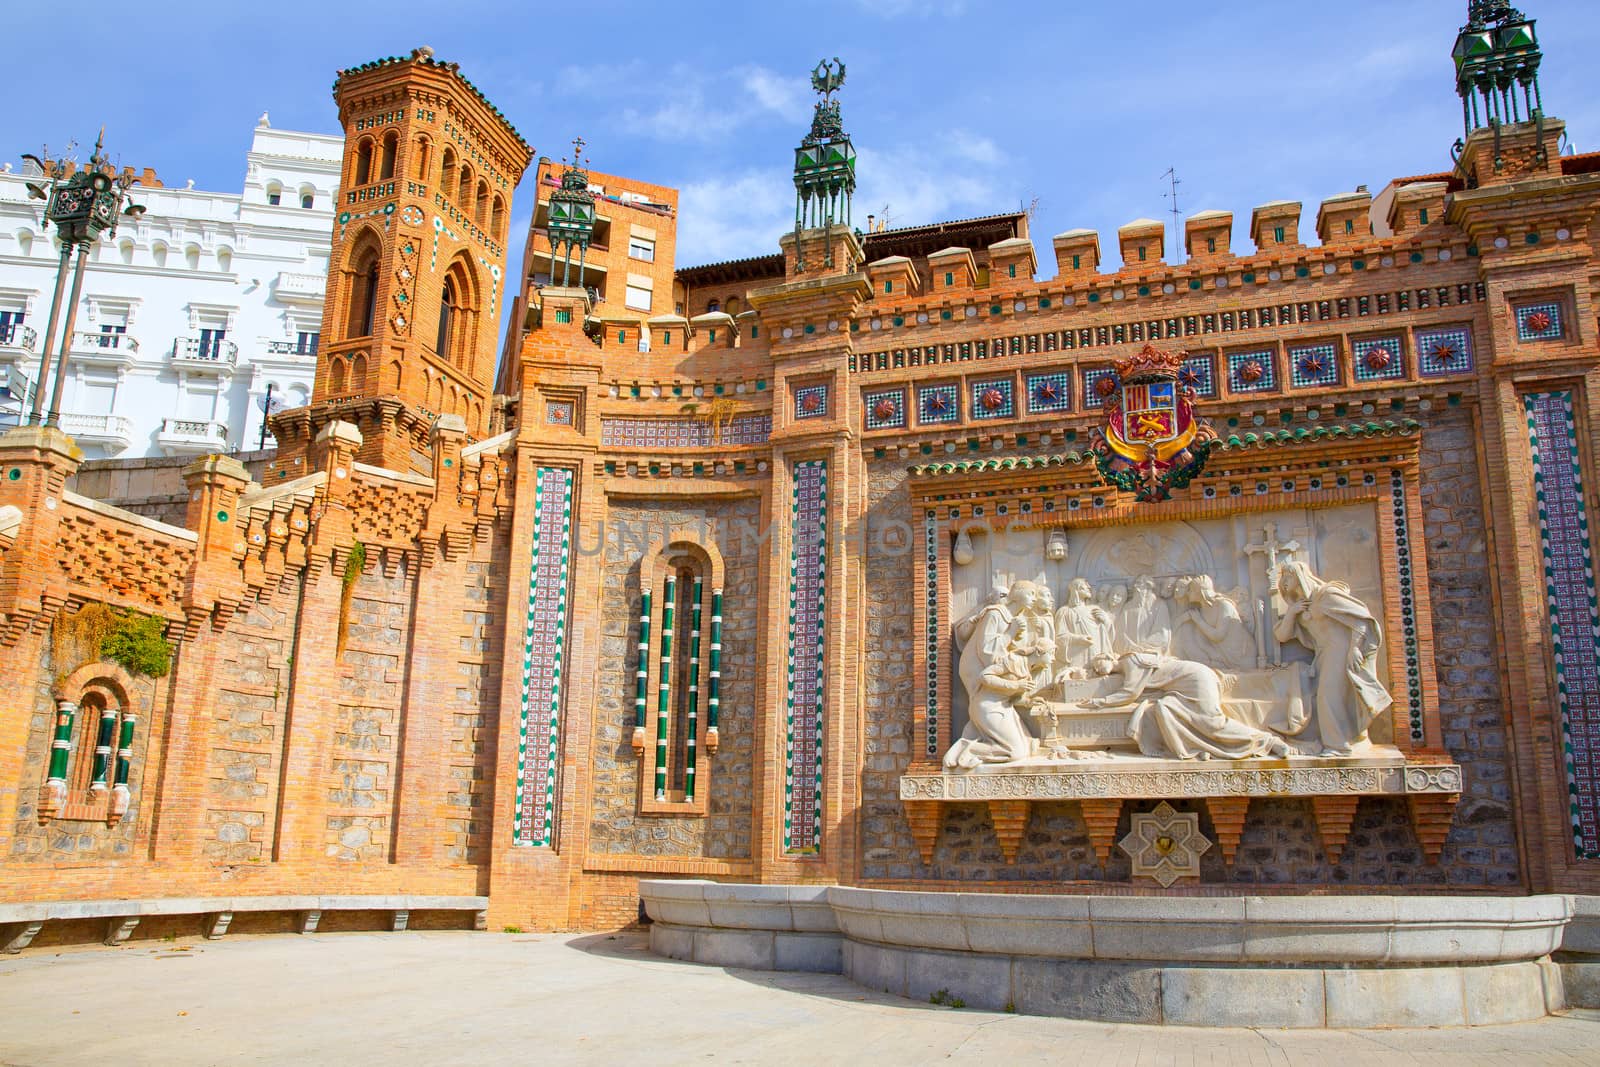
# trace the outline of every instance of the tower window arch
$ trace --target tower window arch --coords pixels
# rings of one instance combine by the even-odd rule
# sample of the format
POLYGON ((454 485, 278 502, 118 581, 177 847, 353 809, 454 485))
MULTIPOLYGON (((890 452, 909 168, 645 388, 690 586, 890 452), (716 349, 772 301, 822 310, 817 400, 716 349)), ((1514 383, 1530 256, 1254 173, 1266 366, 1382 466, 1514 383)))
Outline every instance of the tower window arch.
POLYGON ((455 188, 455 183, 457 175, 457 157, 452 147, 446 146, 444 150, 440 188, 445 195, 453 195, 455 188))
POLYGON ((489 219, 489 208, 490 196, 488 183, 481 178, 477 185, 477 191, 475 211, 475 220, 481 226, 487 226, 489 219))
POLYGON ((373 143, 370 138, 364 138, 358 143, 354 181, 355 185, 365 185, 371 180, 374 150, 373 143))
POLYGON ((416 141, 413 171, 414 179, 420 182, 428 181, 431 162, 431 141, 425 136, 419 136, 416 141))
POLYGON ((398 152, 399 132, 391 129, 383 138, 381 150, 381 157, 379 178, 383 180, 391 179, 395 176, 396 157, 398 152))
POLYGON ((493 198, 490 229, 495 239, 504 241, 505 236, 505 207, 503 198, 497 193, 493 198))
POLYGON ((446 272, 435 339, 435 351, 439 358, 457 367, 467 368, 474 350, 477 324, 477 300, 476 279, 466 258, 462 255, 453 261, 446 272))
POLYGON ((463 164, 461 168, 459 185, 455 198, 458 205, 465 209, 471 204, 475 183, 475 173, 469 164, 463 164))
POLYGON ((372 335, 375 324, 381 250, 377 238, 368 231, 357 238, 348 261, 347 337, 363 337, 372 335))

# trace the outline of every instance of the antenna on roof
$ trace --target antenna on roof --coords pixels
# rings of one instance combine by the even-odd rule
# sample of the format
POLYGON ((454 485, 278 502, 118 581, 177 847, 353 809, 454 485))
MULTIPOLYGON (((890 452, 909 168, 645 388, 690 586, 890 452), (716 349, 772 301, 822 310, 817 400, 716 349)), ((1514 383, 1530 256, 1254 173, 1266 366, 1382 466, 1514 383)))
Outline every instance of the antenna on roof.
POLYGON ((1175 167, 1170 167, 1161 177, 1168 179, 1170 184, 1169 191, 1162 194, 1164 198, 1170 199, 1171 205, 1170 212, 1173 216, 1174 222, 1171 238, 1173 253, 1172 262, 1177 263, 1181 258, 1180 254, 1183 247, 1179 235, 1181 231, 1180 222, 1180 212, 1178 198, 1178 186, 1182 182, 1176 175, 1175 167))

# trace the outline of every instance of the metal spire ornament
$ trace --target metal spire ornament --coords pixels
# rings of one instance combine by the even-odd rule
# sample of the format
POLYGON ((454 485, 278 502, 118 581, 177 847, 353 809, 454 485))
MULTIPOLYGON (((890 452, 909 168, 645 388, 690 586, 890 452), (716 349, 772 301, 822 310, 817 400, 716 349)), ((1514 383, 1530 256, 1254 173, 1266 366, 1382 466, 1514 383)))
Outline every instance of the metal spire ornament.
POLYGON ((1500 127, 1508 123, 1535 122, 1540 130, 1538 153, 1543 154, 1543 110, 1537 75, 1542 57, 1535 31, 1535 21, 1502 0, 1469 0, 1469 22, 1460 29, 1452 54, 1456 69, 1456 89, 1462 101, 1465 135, 1470 136, 1475 129, 1493 128, 1496 139, 1496 170, 1500 165, 1498 142, 1500 127))
POLYGON ((579 265, 577 287, 584 287, 587 250, 592 240, 596 218, 594 193, 590 191, 588 174, 582 168, 584 140, 577 136, 573 142, 574 151, 571 163, 561 176, 559 189, 551 194, 548 204, 547 233, 552 252, 552 259, 563 258, 561 286, 566 287, 571 284, 571 261, 574 248, 578 249, 579 265))
MULTIPOLYGON (((831 61, 821 60, 811 73, 812 88, 823 98, 816 103, 811 129, 795 152, 794 181, 796 192, 795 226, 797 265, 803 271, 804 265, 799 237, 803 229, 817 227, 826 228, 838 223, 850 225, 852 200, 856 182, 856 155, 849 136, 843 131, 840 105, 832 96, 844 85, 846 69, 844 63, 836 57, 831 61)), ((832 244, 826 243, 825 266, 833 266, 832 244)))

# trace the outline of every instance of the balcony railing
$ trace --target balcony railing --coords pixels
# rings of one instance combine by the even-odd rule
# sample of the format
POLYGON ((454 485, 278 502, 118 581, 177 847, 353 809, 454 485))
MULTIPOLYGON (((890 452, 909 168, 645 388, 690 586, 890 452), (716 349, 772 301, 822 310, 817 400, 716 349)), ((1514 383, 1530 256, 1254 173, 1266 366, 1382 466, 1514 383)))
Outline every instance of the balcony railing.
POLYGON ((213 340, 191 337, 179 337, 174 340, 172 356, 174 361, 206 366, 233 366, 237 359, 237 345, 233 342, 225 339, 213 340))
POLYGON ((309 344, 303 345, 297 341, 268 341, 266 347, 267 353, 271 355, 296 355, 308 357, 315 357, 318 351, 309 344))
POLYGON ((137 338, 128 334, 119 332, 75 331, 71 351, 72 357, 93 362, 130 363, 140 348, 137 338))
POLYGON ((60 417, 60 427, 65 433, 80 440, 111 445, 118 451, 126 447, 132 440, 133 424, 129 418, 112 414, 98 414, 92 415, 64 413, 60 417))
POLYGON ((20 323, 8 323, 0 327, 0 347, 12 348, 25 350, 30 352, 34 351, 37 342, 36 333, 33 328, 20 323))
POLYGON ((170 418, 163 418, 162 427, 157 436, 157 444, 169 455, 193 452, 211 452, 226 448, 228 428, 225 423, 209 420, 170 418))

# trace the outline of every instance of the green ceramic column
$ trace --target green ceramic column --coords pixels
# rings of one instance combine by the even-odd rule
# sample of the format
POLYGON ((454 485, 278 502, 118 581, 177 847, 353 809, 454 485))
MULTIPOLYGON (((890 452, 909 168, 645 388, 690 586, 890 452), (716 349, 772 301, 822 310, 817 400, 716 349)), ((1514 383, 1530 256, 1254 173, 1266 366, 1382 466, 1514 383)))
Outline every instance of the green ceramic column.
POLYGON ((697 756, 699 657, 700 653, 702 597, 703 578, 696 576, 692 582, 691 627, 688 671, 685 782, 685 801, 693 801, 695 794, 695 779, 697 756))

